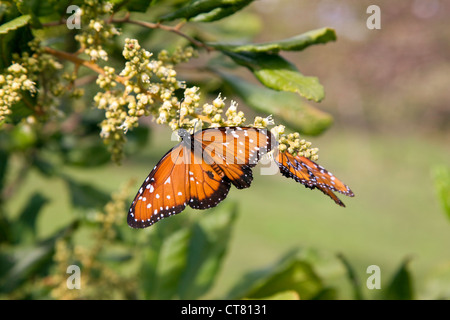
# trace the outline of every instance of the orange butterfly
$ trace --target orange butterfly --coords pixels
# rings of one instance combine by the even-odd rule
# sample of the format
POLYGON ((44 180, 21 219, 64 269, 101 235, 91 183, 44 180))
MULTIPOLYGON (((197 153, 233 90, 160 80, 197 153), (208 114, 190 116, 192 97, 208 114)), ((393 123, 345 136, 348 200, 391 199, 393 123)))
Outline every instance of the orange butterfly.
MULTIPOLYGON (((183 129, 179 130, 179 134, 182 139, 180 143, 166 153, 153 169, 143 183, 133 201, 128 213, 127 222, 132 228, 145 228, 164 218, 182 212, 187 205, 195 209, 205 209, 213 207, 225 199, 232 183, 238 189, 249 188, 253 177, 251 168, 255 166, 264 154, 276 148, 276 139, 268 130, 249 127, 222 127, 204 129, 191 134, 183 129)), ((290 153, 285 152, 277 154, 275 161, 278 165, 282 174, 292 178, 310 188, 317 188, 343 206, 342 202, 336 197, 332 191, 337 191, 349 196, 353 196, 351 190, 340 181, 322 167, 303 157, 293 157, 290 153)))
POLYGON ((350 188, 338 179, 331 173, 321 166, 309 159, 302 156, 295 156, 295 157, 287 152, 280 152, 275 162, 278 164, 281 173, 285 176, 293 179, 311 189, 316 188, 332 198, 340 206, 345 207, 344 203, 333 193, 333 191, 341 193, 347 196, 353 197, 354 195, 350 188))

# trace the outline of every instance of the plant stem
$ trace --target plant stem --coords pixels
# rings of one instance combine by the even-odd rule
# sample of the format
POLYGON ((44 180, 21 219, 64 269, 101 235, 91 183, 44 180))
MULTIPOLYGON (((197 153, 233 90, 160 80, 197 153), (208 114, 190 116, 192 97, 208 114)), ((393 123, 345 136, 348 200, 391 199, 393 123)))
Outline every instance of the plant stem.
MULTIPOLYGON (((93 62, 85 60, 79 58, 75 55, 67 52, 61 51, 48 47, 44 47, 44 51, 58 58, 63 59, 69 61, 73 63, 77 66, 83 66, 88 68, 99 74, 105 75, 106 74, 104 70, 99 66, 93 62)), ((127 78, 120 76, 116 75, 114 79, 124 85, 127 79, 127 78)))

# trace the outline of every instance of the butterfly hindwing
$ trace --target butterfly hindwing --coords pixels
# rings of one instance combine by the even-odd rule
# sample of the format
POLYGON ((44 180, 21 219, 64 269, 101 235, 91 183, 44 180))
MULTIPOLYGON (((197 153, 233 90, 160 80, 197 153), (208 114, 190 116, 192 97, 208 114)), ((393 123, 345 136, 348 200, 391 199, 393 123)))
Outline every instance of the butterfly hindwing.
POLYGON ((204 161, 204 159, 195 158, 198 159, 189 165, 188 174, 188 179, 190 194, 189 205, 195 209, 206 209, 217 206, 218 203, 225 199, 230 189, 230 180, 211 166, 204 161))

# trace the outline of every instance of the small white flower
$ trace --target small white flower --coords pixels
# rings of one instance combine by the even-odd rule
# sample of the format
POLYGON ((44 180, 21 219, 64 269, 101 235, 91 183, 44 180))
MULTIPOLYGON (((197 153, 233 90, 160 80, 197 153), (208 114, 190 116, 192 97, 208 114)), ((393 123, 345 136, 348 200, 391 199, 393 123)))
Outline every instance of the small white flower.
POLYGON ((100 31, 103 27, 103 26, 100 22, 96 21, 93 25, 93 30, 94 28, 97 32, 101 32, 100 31))
POLYGON ((284 133, 285 129, 285 126, 283 125, 279 125, 271 129, 271 132, 277 137, 284 133))

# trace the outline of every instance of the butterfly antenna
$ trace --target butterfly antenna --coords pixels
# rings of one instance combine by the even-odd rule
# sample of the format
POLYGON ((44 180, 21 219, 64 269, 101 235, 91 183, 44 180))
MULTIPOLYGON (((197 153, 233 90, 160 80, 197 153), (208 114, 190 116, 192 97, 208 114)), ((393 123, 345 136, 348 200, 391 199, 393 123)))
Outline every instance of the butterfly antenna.
POLYGON ((179 125, 179 129, 181 129, 182 122, 181 119, 181 106, 184 100, 184 98, 182 99, 181 100, 179 104, 178 116, 179 120, 178 118, 179 125))

